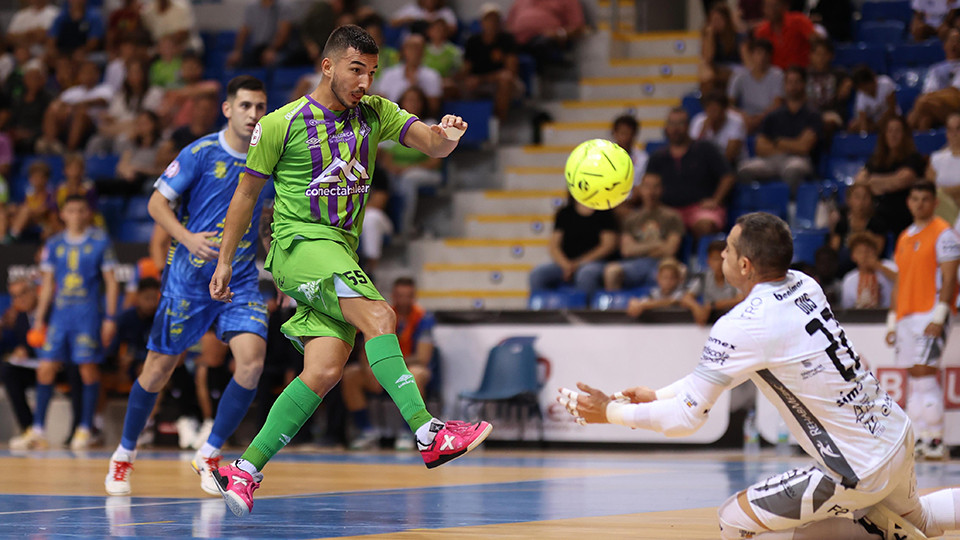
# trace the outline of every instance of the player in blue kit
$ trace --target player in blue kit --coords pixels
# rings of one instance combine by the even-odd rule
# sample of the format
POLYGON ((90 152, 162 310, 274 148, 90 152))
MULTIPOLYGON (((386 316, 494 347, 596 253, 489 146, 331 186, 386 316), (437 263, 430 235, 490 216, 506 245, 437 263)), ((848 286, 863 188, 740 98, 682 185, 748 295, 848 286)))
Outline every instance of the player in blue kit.
POLYGON ((73 195, 66 198, 60 213, 66 229, 49 239, 44 247, 41 263, 43 281, 35 319, 36 331, 41 331, 49 311, 50 318, 37 372, 36 407, 31 436, 43 439, 45 420, 57 371, 64 361, 71 361, 78 365, 82 381, 82 415, 71 441, 71 449, 84 450, 90 445, 92 423, 99 395, 100 363, 103 359, 101 343, 110 343, 116 331, 115 318, 119 288, 114 276, 115 257, 107 233, 90 225, 92 214, 85 196, 73 195), (106 293, 105 322, 101 307, 103 289, 106 293))
POLYGON ((136 443, 155 404, 158 392, 166 385, 182 353, 195 343, 214 325, 219 338, 229 344, 236 363, 234 375, 222 395, 210 435, 191 464, 201 478, 201 488, 209 494, 220 495, 209 472, 219 467, 220 448, 240 423, 254 399, 265 356, 268 321, 267 309, 258 288, 258 271, 255 265, 261 209, 265 198, 262 193, 256 204, 255 217, 242 238, 233 263, 238 281, 234 303, 226 304, 210 299, 208 285, 216 265, 219 243, 228 206, 245 168, 247 149, 255 126, 266 111, 266 95, 262 81, 249 76, 240 76, 230 80, 222 110, 229 123, 224 130, 203 137, 184 148, 157 181, 148 206, 150 216, 173 237, 163 277, 162 296, 147 345, 148 353, 142 372, 131 389, 121 442, 111 459, 105 485, 108 495, 130 494, 130 474, 136 451, 136 443), (176 213, 169 206, 179 200, 179 207, 176 213))

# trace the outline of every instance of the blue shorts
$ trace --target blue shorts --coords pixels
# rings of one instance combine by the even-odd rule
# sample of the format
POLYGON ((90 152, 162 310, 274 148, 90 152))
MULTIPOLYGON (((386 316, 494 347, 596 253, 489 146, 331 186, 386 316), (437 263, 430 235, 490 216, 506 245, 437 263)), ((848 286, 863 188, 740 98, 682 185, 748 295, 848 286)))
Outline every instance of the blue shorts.
POLYGON ((210 299, 200 300, 162 296, 154 320, 147 346, 148 350, 169 355, 179 355, 198 342, 215 322, 217 335, 221 341, 240 333, 253 333, 266 340, 268 327, 268 312, 262 296, 258 291, 235 295, 232 303, 227 304, 210 299))
POLYGON ((54 311, 49 322, 44 345, 38 353, 39 359, 61 362, 71 361, 76 364, 99 363, 103 361, 103 353, 100 336, 101 324, 101 317, 99 312, 89 313, 62 312, 54 311))

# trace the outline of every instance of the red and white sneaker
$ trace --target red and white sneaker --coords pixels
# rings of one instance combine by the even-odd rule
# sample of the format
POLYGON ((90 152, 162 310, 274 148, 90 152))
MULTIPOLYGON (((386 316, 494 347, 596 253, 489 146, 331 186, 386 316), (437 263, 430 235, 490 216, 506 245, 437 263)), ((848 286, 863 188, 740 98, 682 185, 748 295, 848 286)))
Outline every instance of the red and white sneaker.
POLYGON ((204 457, 199 449, 191 462, 191 468, 201 477, 201 489, 205 492, 212 495, 219 495, 220 491, 218 490, 216 481, 213 477, 212 472, 218 470, 220 466, 221 451, 217 450, 214 454, 209 457, 204 457))
POLYGON ((259 472, 253 475, 237 467, 236 461, 230 465, 213 470, 212 474, 219 492, 223 497, 229 509, 238 517, 244 517, 252 511, 253 505, 253 492, 258 489, 263 478, 263 474, 259 472))
POLYGON ((105 479, 105 487, 106 491, 109 495, 116 496, 128 495, 131 491, 130 475, 133 469, 133 455, 118 452, 113 454, 110 461, 108 472, 105 479))
POLYGON ((425 446, 418 440, 417 445, 423 457, 426 467, 430 469, 437 467, 461 456, 472 450, 485 440, 492 430, 492 425, 484 421, 473 423, 458 421, 450 421, 443 423, 433 420, 429 429, 436 434, 431 445, 425 446))

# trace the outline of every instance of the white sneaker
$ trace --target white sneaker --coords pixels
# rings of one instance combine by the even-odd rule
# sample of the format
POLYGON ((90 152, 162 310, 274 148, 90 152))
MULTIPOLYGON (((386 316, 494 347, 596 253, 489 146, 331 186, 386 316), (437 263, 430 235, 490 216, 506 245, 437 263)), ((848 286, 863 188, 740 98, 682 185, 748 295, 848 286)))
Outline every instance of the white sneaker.
POLYGON ((943 442, 942 439, 934 439, 924 445, 924 452, 923 459, 930 461, 941 461, 949 458, 949 451, 947 447, 943 442))
POLYGON ((185 449, 190 448, 197 437, 198 422, 195 418, 183 416, 177 419, 176 425, 178 436, 178 444, 181 449, 185 449))
POLYGON ((214 419, 205 419, 198 429, 191 445, 192 448, 199 449, 207 440, 212 430, 214 423, 214 419))
POLYGON ((71 437, 70 449, 74 451, 81 451, 89 449, 92 445, 93 436, 89 429, 81 427, 78 427, 75 431, 72 438, 71 437))
POLYGON ((208 494, 220 496, 220 492, 217 487, 216 480, 212 477, 212 472, 219 469, 221 453, 218 449, 215 453, 209 457, 203 457, 199 449, 191 462, 191 466, 201 479, 201 489, 208 494))
POLYGON ((394 449, 397 451, 411 451, 416 449, 416 444, 414 436, 405 433, 397 436, 395 440, 394 449))
POLYGON ((43 435, 34 430, 33 427, 30 427, 20 435, 10 439, 9 444, 10 449, 19 451, 28 450, 45 450, 49 448, 49 442, 45 439, 43 435))
POLYGON ((380 434, 375 430, 370 429, 362 432, 350 442, 349 447, 350 450, 373 450, 379 448, 380 434))
POLYGON ((882 503, 869 508, 868 512, 858 521, 868 532, 881 535, 884 540, 924 540, 928 537, 914 525, 902 517, 887 508, 882 503))
POLYGON ((135 457, 135 452, 132 454, 118 451, 113 454, 110 461, 108 472, 105 479, 105 486, 106 492, 110 495, 117 496, 128 495, 131 491, 131 485, 130 478, 133 468, 132 464, 135 457))

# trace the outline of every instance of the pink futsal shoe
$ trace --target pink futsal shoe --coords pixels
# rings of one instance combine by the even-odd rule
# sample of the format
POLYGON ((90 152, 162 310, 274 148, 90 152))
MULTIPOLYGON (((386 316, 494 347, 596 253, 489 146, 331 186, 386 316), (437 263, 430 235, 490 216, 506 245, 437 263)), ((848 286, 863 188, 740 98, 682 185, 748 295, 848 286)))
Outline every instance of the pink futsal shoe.
POLYGON ((262 473, 250 474, 237 467, 235 461, 232 464, 212 471, 213 477, 220 493, 223 497, 229 509, 238 517, 244 517, 252 511, 253 505, 253 492, 258 489, 263 478, 262 473))
POLYGON ((457 421, 449 421, 445 423, 433 421, 429 430, 435 433, 434 441, 427 446, 417 443, 427 468, 432 469, 459 457, 474 449, 485 440, 492 430, 492 425, 484 421, 473 423, 457 421))

